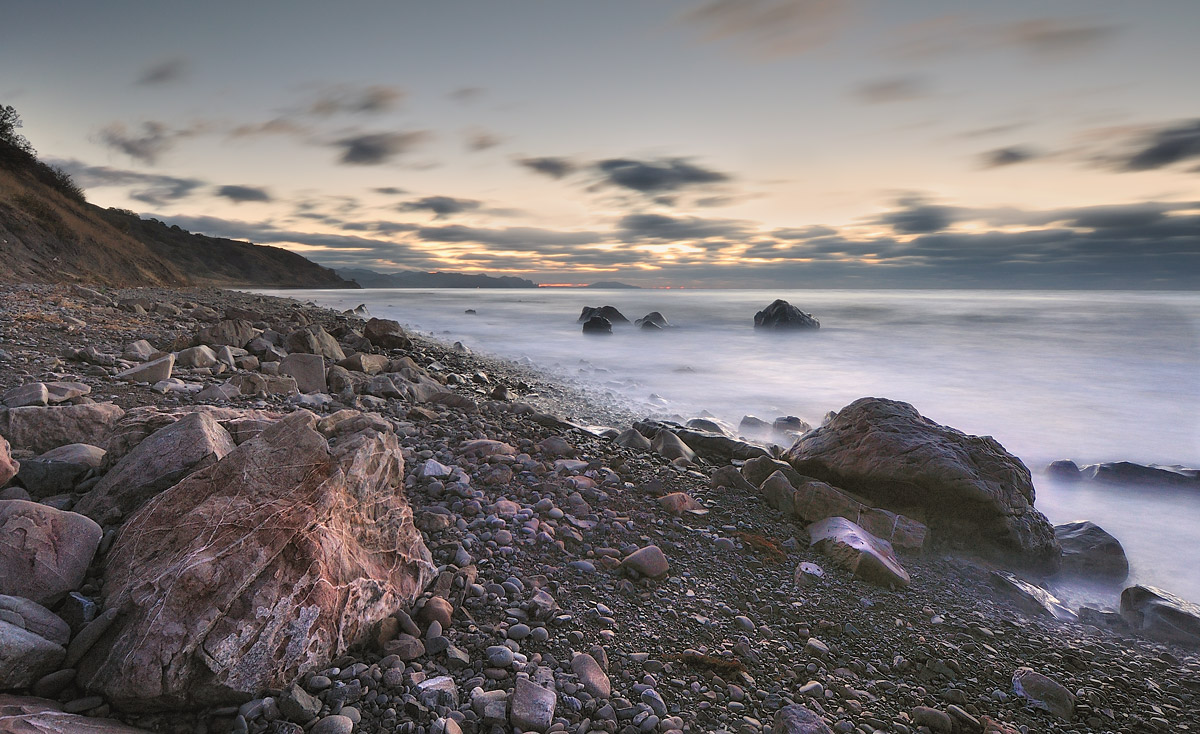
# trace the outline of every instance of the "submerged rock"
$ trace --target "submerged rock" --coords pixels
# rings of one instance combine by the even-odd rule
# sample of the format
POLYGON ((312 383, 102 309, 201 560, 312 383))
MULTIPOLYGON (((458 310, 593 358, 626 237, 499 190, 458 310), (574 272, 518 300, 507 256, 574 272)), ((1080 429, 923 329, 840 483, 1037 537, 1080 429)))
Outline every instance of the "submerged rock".
POLYGON ((1193 647, 1200 647, 1200 606, 1183 600, 1155 587, 1139 585, 1127 588, 1122 592, 1120 603, 1120 614, 1133 629, 1153 639, 1184 644, 1193 647))
POLYGON ((883 586, 894 585, 900 587, 908 587, 911 578, 896 558, 889 542, 872 535, 854 523, 842 517, 831 517, 809 525, 810 544, 831 558, 835 564, 868 582, 883 586))
POLYGON ((761 311, 757 312, 754 317, 754 328, 759 329, 785 330, 804 329, 820 329, 819 321, 812 315, 805 313, 785 300, 778 299, 761 311))
POLYGON ((127 710, 162 710, 245 701, 267 688, 283 688, 296 677, 322 665, 367 637, 373 624, 413 601, 433 575, 432 559, 415 526, 402 488, 403 459, 396 435, 368 429, 342 436, 332 445, 316 430, 317 418, 301 410, 282 419, 217 462, 151 499, 127 521, 107 558, 104 583, 104 608, 125 611, 109 632, 79 663, 80 683, 127 710))
POLYGON ((968 435, 925 418, 907 403, 877 398, 862 398, 850 404, 826 425, 802 436, 785 456, 797 471, 853 492, 894 511, 924 517, 933 539, 1004 557, 1043 570, 1056 570, 1062 555, 1049 521, 1033 507, 1035 494, 1028 468, 992 438, 968 435))
POLYGON ((1119 541, 1094 523, 1086 521, 1054 526, 1055 536, 1062 548, 1062 570, 1083 575, 1122 580, 1128 576, 1129 567, 1125 552, 1119 541))
POLYGON ((1144 486, 1164 486, 1200 489, 1200 474, 1196 470, 1168 468, 1141 465, 1129 462, 1113 462, 1086 466, 1081 470, 1082 478, 1109 484, 1144 486))

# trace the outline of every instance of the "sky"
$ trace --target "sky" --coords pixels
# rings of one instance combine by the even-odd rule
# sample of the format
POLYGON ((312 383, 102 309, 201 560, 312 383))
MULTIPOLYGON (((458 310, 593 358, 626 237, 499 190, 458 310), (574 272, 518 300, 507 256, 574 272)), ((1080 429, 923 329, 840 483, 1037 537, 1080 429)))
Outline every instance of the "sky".
POLYGON ((0 32, 0 104, 15 106, 40 157, 69 171, 94 204, 129 209, 194 231, 288 248, 330 267, 468 272, 527 277, 541 283, 623 282, 650 287, 978 287, 1199 288, 1200 280, 1200 2, 1185 0, 1110 1, 758 0, 531 1, 162 3, 90 2, 7 3, 0 32))

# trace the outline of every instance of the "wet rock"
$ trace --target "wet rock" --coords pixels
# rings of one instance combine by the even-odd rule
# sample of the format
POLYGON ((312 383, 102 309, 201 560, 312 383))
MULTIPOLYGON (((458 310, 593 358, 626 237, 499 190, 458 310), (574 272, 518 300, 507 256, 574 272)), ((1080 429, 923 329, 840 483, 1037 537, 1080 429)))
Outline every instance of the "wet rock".
POLYGON ((1123 548, 1117 539, 1092 522, 1084 521, 1054 526, 1055 536, 1062 548, 1062 570, 1082 575, 1122 580, 1128 576, 1129 568, 1127 559, 1123 548))
POLYGON ((94 521, 77 513, 61 511, 45 505, 19 500, 0 500, 0 594, 24 597, 40 603, 45 603, 66 592, 76 589, 82 582, 102 537, 102 530, 94 521))
POLYGON ((14 449, 29 450, 39 454, 67 444, 80 443, 103 446, 113 426, 124 414, 124 410, 112 403, 94 403, 92 404, 14 408, 0 414, 0 433, 6 437, 14 449))
POLYGON ((777 299, 761 311, 757 312, 754 317, 754 328, 759 329, 782 330, 807 329, 819 329, 820 325, 818 320, 812 315, 804 312, 782 299, 777 299))
POLYGON ((620 563, 623 567, 635 571, 642 576, 653 578, 663 577, 669 569, 669 563, 661 549, 656 545, 650 545, 633 552, 620 563))
POLYGON ((971 436, 928 420, 907 403, 876 398, 862 398, 845 407, 829 424, 806 434, 787 452, 786 459, 800 472, 855 493, 898 513, 910 507, 923 514, 933 538, 998 555, 1043 570, 1056 570, 1062 555, 1048 520, 1033 507, 1034 491, 1029 470, 992 438, 971 436))
POLYGON ((1013 672, 1013 691, 1034 707, 1043 709, 1065 721, 1071 721, 1074 710, 1075 696, 1066 688, 1051 678, 1026 667, 1022 667, 1013 672))
POLYGON ((819 715, 804 706, 797 704, 793 704, 782 707, 776 714, 772 728, 772 734, 832 734, 832 730, 827 726, 819 715))
POLYGON ((954 722, 948 714, 933 708, 922 706, 917 706, 911 712, 912 721, 919 726, 924 726, 936 734, 952 734, 954 727, 954 722))
POLYGON ((910 582, 909 576, 896 558, 890 544, 885 540, 877 538, 850 521, 840 517, 830 517, 809 526, 810 544, 832 559, 834 563, 868 582, 884 586, 891 585, 906 587, 910 582))
POLYGON ((1200 606, 1183 600, 1155 587, 1138 585, 1125 589, 1122 593, 1120 603, 1120 614, 1133 629, 1153 639, 1184 644, 1193 647, 1200 647, 1200 606))
POLYGON ((395 436, 368 430, 342 436, 332 445, 315 429, 316 417, 301 410, 282 419, 217 462, 151 499, 127 521, 107 557, 104 582, 105 608, 125 610, 125 616, 80 663, 80 680, 114 704, 132 710, 220 704, 292 681, 298 673, 324 664, 350 646, 367 638, 373 625, 396 609, 408 606, 433 575, 431 558, 411 520, 411 511, 401 487, 403 457, 395 436))
POLYGON ((236 448, 231 435, 209 414, 198 412, 187 415, 172 424, 153 433, 110 469, 100 482, 77 503, 75 510, 101 522, 131 513, 156 494, 174 485, 189 475, 217 462, 236 448))
POLYGON ((652 439, 652 449, 669 460, 682 459, 689 462, 694 462, 697 454, 677 436, 669 431, 662 430, 652 439))
POLYGON ((155 360, 143 363, 120 372, 116 375, 115 379, 132 382, 142 382, 152 384, 170 378, 175 364, 175 357, 172 353, 155 360))

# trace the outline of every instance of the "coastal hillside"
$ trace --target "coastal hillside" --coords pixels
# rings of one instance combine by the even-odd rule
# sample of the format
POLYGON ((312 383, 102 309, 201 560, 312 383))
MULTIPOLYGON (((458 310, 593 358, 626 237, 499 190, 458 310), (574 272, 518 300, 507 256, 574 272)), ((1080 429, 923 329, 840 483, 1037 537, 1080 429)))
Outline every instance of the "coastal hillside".
POLYGON ((0 135, 0 282, 65 282, 117 286, 162 286, 355 287, 330 270, 284 249, 191 233, 156 220, 142 220, 134 212, 102 208, 87 202, 81 190, 64 173, 39 161, 23 137, 0 135))

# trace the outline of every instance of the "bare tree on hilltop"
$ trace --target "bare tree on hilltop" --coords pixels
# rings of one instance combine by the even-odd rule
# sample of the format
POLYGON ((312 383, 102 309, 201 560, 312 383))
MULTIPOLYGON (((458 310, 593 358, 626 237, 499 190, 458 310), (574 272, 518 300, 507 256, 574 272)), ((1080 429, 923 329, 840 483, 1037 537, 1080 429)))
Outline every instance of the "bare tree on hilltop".
POLYGON ((38 160, 36 151, 26 137, 16 131, 24 126, 19 114, 13 106, 0 104, 0 165, 11 168, 27 170, 43 183, 53 188, 70 199, 82 203, 86 201, 83 190, 78 187, 66 171, 38 160))

